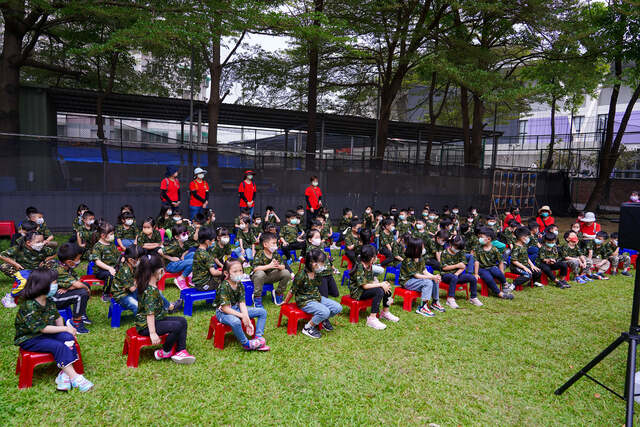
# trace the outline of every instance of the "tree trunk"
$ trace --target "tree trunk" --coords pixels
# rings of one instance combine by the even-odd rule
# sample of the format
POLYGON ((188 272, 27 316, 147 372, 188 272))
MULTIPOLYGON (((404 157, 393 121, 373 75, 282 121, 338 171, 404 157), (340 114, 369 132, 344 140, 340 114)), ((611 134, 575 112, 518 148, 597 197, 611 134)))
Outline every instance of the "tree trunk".
POLYGON ((97 134, 97 138, 101 140, 105 139, 104 129, 103 108, 103 104, 106 94, 101 94, 97 97, 96 104, 96 114, 97 134))
POLYGON ((548 170, 552 169, 553 163, 553 159, 555 139, 555 122, 556 104, 556 100, 557 99, 553 98, 551 104, 551 128, 550 143, 548 149, 548 153, 547 158, 543 167, 543 169, 548 170))
MULTIPOLYGON (((306 151, 307 169, 315 169, 314 164, 317 138, 316 134, 317 114, 317 99, 318 77, 319 51, 319 45, 318 40, 312 39, 309 44, 308 55, 309 66, 307 102, 308 117, 307 130, 306 151)), ((314 8, 316 13, 323 13, 324 0, 314 0, 315 6, 314 8)), ((313 22, 313 26, 320 27, 320 21, 316 18, 313 22)))
POLYGON ((469 152, 469 162, 464 161, 466 165, 481 168, 482 166, 482 148, 483 150, 482 142, 483 122, 484 106, 483 102, 479 96, 475 94, 473 94, 474 109, 471 144, 469 152))
POLYGON ((19 81, 21 58, 21 50, 22 38, 14 32, 9 30, 6 24, 4 33, 3 48, 2 55, 0 55, 0 132, 13 133, 19 133, 19 81))
POLYGON ((431 123, 429 124, 433 127, 432 128, 429 133, 427 141, 427 145, 425 155, 425 159, 424 163, 425 167, 427 167, 431 165, 430 159, 431 159, 432 150, 433 144, 433 128, 435 125, 435 123, 431 123))
POLYGON ((384 160, 386 146, 388 135, 388 127, 390 119, 393 98, 387 90, 383 90, 381 97, 379 119, 377 129, 376 160, 380 161, 384 160))
POLYGON ((468 98, 468 91, 465 87, 461 86, 460 89, 460 99, 461 111, 462 125, 463 135, 464 163, 467 164, 470 162, 471 155, 470 154, 470 143, 471 145, 469 127, 470 129, 468 98))
POLYGON ((213 40, 212 47, 212 57, 209 66, 211 78, 211 84, 210 95, 208 103, 208 146, 213 147, 217 146, 217 135, 221 98, 220 90, 222 69, 221 64, 221 57, 220 38, 218 38, 213 40))

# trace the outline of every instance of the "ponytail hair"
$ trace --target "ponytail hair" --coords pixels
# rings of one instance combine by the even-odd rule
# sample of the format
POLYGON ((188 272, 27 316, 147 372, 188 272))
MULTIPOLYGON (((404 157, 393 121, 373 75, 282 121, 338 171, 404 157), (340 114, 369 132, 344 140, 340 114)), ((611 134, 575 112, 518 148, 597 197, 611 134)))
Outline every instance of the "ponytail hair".
POLYGON ((125 250, 121 255, 116 265, 116 271, 119 271, 121 267, 128 259, 132 259, 136 260, 141 257, 144 253, 144 249, 135 245, 131 245, 125 249, 125 250))
POLYGON ((236 258, 230 258, 224 263, 223 267, 223 271, 224 279, 226 280, 230 278, 230 268, 235 264, 242 264, 240 260, 236 258))
POLYGON ((156 271, 163 268, 163 263, 160 257, 155 254, 148 254, 139 258, 140 262, 135 274, 135 281, 138 291, 138 295, 141 295, 148 287, 150 279, 156 271))

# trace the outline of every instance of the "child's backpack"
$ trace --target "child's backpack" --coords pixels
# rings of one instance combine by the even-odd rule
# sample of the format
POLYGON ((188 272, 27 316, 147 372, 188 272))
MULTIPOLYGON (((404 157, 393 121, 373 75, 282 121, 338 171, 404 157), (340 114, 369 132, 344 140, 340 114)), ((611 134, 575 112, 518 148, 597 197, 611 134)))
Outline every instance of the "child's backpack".
POLYGON ((15 280, 11 291, 11 295, 15 298, 13 299, 20 297, 23 291, 31 271, 32 270, 23 270, 18 272, 13 276, 15 280))

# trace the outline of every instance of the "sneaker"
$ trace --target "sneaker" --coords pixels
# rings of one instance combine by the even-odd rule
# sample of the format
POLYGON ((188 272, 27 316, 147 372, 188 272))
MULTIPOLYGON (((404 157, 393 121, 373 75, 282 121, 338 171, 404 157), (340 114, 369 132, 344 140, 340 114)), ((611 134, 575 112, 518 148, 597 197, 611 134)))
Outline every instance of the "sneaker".
POLYGON ((260 297, 254 297, 254 307, 257 308, 264 308, 263 304, 262 303, 262 298, 260 297))
POLYGON ((256 338, 257 339, 252 339, 247 342, 247 343, 243 345, 243 349, 249 351, 251 351, 256 350, 264 345, 264 342, 256 338))
POLYGON ((187 283, 187 279, 183 276, 182 275, 175 278, 175 283, 179 290, 183 290, 189 287, 189 286, 187 283))
POLYGON ((540 282, 534 282, 534 286, 539 287, 544 287, 544 284, 540 282))
POLYGON ((565 280, 561 280, 561 282, 565 288, 571 288, 571 285, 565 280))
POLYGON ((384 323, 380 322, 377 317, 367 317, 366 326, 370 327, 377 330, 383 330, 387 327, 384 323))
POLYGON ((588 282, 594 281, 593 280, 590 276, 590 275, 585 274, 581 276, 583 277, 582 278, 588 282))
POLYGON ((77 333, 80 334, 87 334, 90 332, 84 325, 84 323, 79 323, 81 324, 75 324, 73 325, 76 330, 77 333))
POLYGON ((93 383, 88 380, 82 375, 78 375, 75 379, 71 380, 71 385, 73 388, 77 388, 79 391, 84 392, 88 392, 94 385, 93 383))
POLYGON ((245 262, 242 264, 243 268, 249 268, 251 265, 247 262, 245 262))
POLYGON ((504 293, 503 291, 502 296, 500 296, 501 299, 512 300, 514 299, 514 295, 511 293, 504 293))
POLYGON ((316 326, 313 326, 308 323, 303 327, 302 333, 307 336, 311 338, 318 339, 322 337, 321 333, 318 330, 316 326))
POLYGON ((392 322, 398 322, 400 319, 389 311, 382 311, 380 314, 380 319, 383 319, 388 320, 392 322))
POLYGON ((447 305, 453 309, 458 309, 459 307, 459 306, 453 297, 448 297, 446 302, 446 306, 447 305))
POLYGON ((621 275, 629 277, 633 275, 628 271, 624 270, 626 271, 623 271, 620 273, 621 275))
POLYGON ((416 313, 426 317, 433 317, 436 315, 429 309, 427 304, 422 304, 416 311, 416 313))
POLYGON ((580 276, 579 276, 575 278, 575 281, 580 284, 585 284, 586 282, 586 280, 580 276))
POLYGON ((278 294, 275 292, 273 292, 272 295, 274 304, 278 306, 282 305, 284 301, 284 300, 283 296, 278 294))
POLYGON ((613 276, 614 276, 618 274, 616 270, 612 270, 610 274, 613 276))
POLYGON ((587 277, 591 278, 589 279, 596 280, 602 280, 601 276, 600 276, 597 274, 593 274, 587 277))
POLYGON ((515 289, 515 285, 512 283, 508 283, 507 281, 503 287, 505 290, 510 291, 514 291, 515 289))
POLYGON ((154 351, 154 356, 156 360, 159 360, 171 358, 173 356, 173 352, 165 352, 161 349, 154 351))
POLYGON ((92 322, 88 317, 86 314, 82 316, 81 319, 84 324, 91 325, 92 323, 92 322))
POLYGON ((259 351, 270 351, 270 348, 266 343, 264 344, 256 350, 259 351))
POLYGON ((59 391, 70 391, 71 389, 71 381, 68 375, 61 371, 58 375, 55 380, 56 388, 59 391))
POLYGON ((13 308, 17 307, 17 303, 16 305, 14 298, 10 295, 12 294, 8 293, 1 299, 2 303, 5 308, 13 308))
POLYGON ((433 301, 429 306, 430 309, 434 311, 443 312, 445 312, 445 308, 441 305, 440 305, 438 301, 433 301))
POLYGON ((322 327, 327 331, 332 331, 335 329, 329 319, 325 319, 322 323, 322 327))
POLYGON ((110 303, 111 298, 110 295, 106 294, 103 294, 101 298, 102 302, 109 303, 110 303))
POLYGON ((195 361, 195 357, 189 354, 185 349, 171 356, 171 358, 175 363, 182 364, 193 364, 195 361))
POLYGON ((183 306, 184 302, 182 299, 179 299, 174 302, 173 303, 174 306, 173 309, 168 311, 170 313, 174 313, 180 310, 183 306))
POLYGON ((597 274, 600 278, 602 280, 609 280, 609 277, 607 276, 603 273, 597 273, 597 274))
MULTIPOLYGON (((477 297, 476 298, 472 298, 470 299, 470 303, 475 306, 477 306, 479 307, 484 305, 477 297)), ((507 295, 511 295, 513 294, 509 294, 507 295)))

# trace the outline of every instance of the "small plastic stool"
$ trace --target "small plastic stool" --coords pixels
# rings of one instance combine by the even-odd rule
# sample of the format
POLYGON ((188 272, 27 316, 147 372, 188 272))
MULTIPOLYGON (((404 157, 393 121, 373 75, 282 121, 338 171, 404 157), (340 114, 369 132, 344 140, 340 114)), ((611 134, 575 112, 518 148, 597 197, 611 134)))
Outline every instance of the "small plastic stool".
POLYGON ((346 255, 343 255, 342 254, 340 267, 342 268, 344 264, 344 262, 347 262, 347 266, 348 270, 351 270, 353 267, 353 265, 351 261, 346 255))
POLYGON ((166 290, 165 289, 165 283, 167 279, 174 279, 180 276, 182 274, 180 273, 175 273, 165 272, 161 278, 157 283, 157 288, 162 291, 166 290))
POLYGON ((274 285, 270 283, 264 283, 263 286, 261 295, 262 297, 266 296, 267 292, 269 292, 272 294, 272 298, 273 298, 274 290, 274 285))
POLYGON ((396 297, 402 298, 403 302, 403 311, 412 311, 413 301, 421 298, 421 293, 416 291, 410 290, 400 287, 395 287, 393 296, 396 297))
MULTIPOLYGON (((521 276, 518 275, 518 274, 510 272, 505 272, 505 277, 508 279, 514 280, 521 276)), ((521 291, 523 290, 523 286, 521 285, 516 285, 515 291, 521 291)), ((531 287, 533 287, 533 281, 531 278, 530 283, 531 287)), ((484 295, 487 296, 489 295, 484 295)))
POLYGON ((63 319, 64 323, 66 324, 67 321, 72 319, 73 318, 73 314, 71 308, 69 307, 65 307, 67 308, 59 309, 58 311, 60 315, 63 319))
MULTIPOLYGON (((206 339, 208 340, 214 337, 213 343, 214 347, 220 349, 224 349, 225 343, 225 338, 226 334, 233 332, 231 326, 220 323, 214 314, 210 320, 208 332, 206 339)), ((255 332, 255 319, 251 317, 251 321, 254 327, 255 332)), ((243 325, 243 329, 247 334, 247 332, 243 325)))
POLYGON ((350 280, 350 270, 344 270, 342 277, 341 284, 341 286, 344 286, 345 280, 348 281, 350 280))
POLYGON ((289 303, 281 305, 279 317, 277 327, 280 327, 283 315, 287 318, 287 335, 297 335, 298 325, 299 320, 310 320, 312 317, 312 315, 304 312, 294 303, 289 303))
POLYGON ((347 295, 346 295, 341 298, 341 304, 349 307, 350 311, 350 323, 358 323, 359 319, 359 315, 360 311, 367 308, 372 306, 372 299, 362 300, 356 300, 347 295))
POLYGON ((387 276, 387 274, 393 274, 394 276, 394 284, 399 287, 400 269, 401 268, 391 266, 387 266, 385 270, 384 280, 386 280, 387 276))
POLYGON ((245 292, 245 303, 249 308, 249 306, 253 306, 253 298, 254 286, 252 280, 247 280, 249 281, 244 281, 242 282, 244 286, 245 292))
POLYGON ((119 328, 121 325, 121 318, 122 312, 126 310, 125 308, 118 304, 114 298, 111 298, 109 307, 108 316, 111 320, 110 324, 111 328, 119 328))
POLYGON ((183 314, 186 316, 192 316, 193 310, 193 305, 195 301, 204 300, 208 303, 213 303, 216 297, 216 290, 205 291, 201 291, 194 288, 189 288, 187 289, 183 289, 180 293, 180 298, 184 301, 183 314))
MULTIPOLYGON (((130 367, 137 368, 139 363, 140 350, 145 347, 153 346, 150 337, 139 335, 135 327, 131 327, 126 332, 122 355, 127 355, 127 366, 130 367)), ((160 336, 161 344, 165 343, 168 333, 160 336)))
MULTIPOLYGON (((456 287, 455 291, 465 291, 467 299, 471 298, 470 297, 469 291, 469 287, 468 283, 458 283, 457 285, 456 283, 456 287)), ((449 289, 449 284, 446 283, 442 281, 439 284, 439 288, 448 291, 449 289)))
MULTIPOLYGON (((35 366, 46 363, 56 363, 53 354, 49 353, 42 353, 26 351, 20 348, 16 366, 16 375, 19 375, 19 379, 18 388, 20 389, 32 387, 33 373, 35 366)), ((79 345, 76 340, 75 345, 78 356, 78 360, 73 363, 74 368, 78 374, 84 374, 84 369, 79 345)))
POLYGON ((16 233, 15 224, 13 221, 0 221, 0 236, 5 236, 10 238, 16 233))
POLYGON ((95 262, 93 261, 89 261, 87 265, 86 275, 92 275, 93 273, 93 269, 95 265, 95 262))
POLYGON ((90 286, 90 287, 99 286, 104 286, 104 281, 97 278, 93 275, 89 274, 80 277, 80 281, 90 286))

